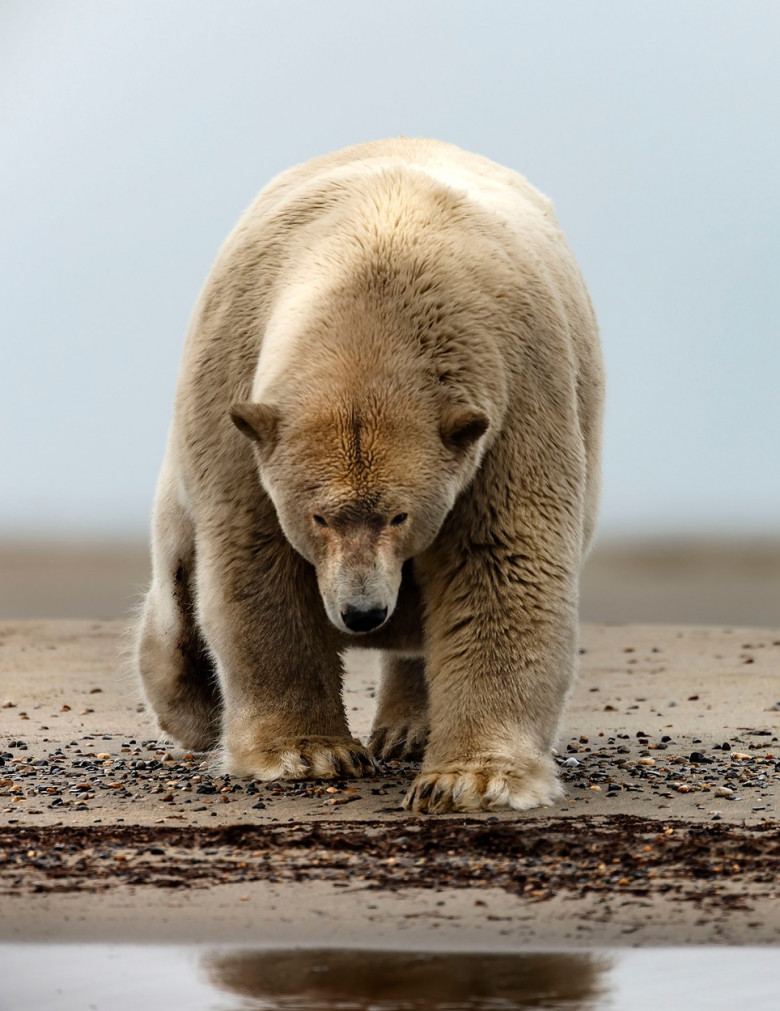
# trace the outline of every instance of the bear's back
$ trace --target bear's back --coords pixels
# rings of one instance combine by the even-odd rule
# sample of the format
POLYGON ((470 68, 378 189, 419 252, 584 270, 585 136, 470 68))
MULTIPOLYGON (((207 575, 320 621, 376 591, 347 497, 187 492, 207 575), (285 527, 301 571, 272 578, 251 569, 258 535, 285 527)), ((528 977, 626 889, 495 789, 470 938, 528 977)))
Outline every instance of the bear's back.
MULTIPOLYGON (((503 377, 497 386, 514 385, 523 368, 523 357, 562 359, 573 353, 579 372, 593 356, 597 330, 587 293, 556 221, 551 202, 515 171, 441 141, 400 138, 366 143, 317 158, 279 174, 259 194, 225 242, 198 301, 186 342, 178 398, 182 411, 199 427, 207 422, 228 433, 226 400, 254 399, 259 402, 306 386, 306 375, 322 367, 324 350, 316 320, 333 317, 333 294, 352 305, 352 315, 363 302, 349 295, 358 280, 391 268, 398 306, 415 303, 418 318, 426 301, 442 303, 424 310, 433 316, 445 310, 448 319, 429 340, 428 357, 446 354, 466 364, 457 375, 468 375, 471 400, 479 399, 470 386, 480 386, 497 370, 503 377), (485 330, 486 319, 495 319, 496 325, 485 330)), ((369 352, 376 357, 418 358, 415 342, 406 335, 389 347, 379 326, 369 352)), ((365 350, 370 329, 353 322, 345 328, 329 327, 334 361, 349 353, 341 345, 356 334, 365 350)))
POLYGON ((262 219, 281 213, 293 214, 297 204, 303 212, 320 198, 325 204, 341 192, 348 192, 356 182, 403 169, 419 172, 502 219, 516 229, 524 219, 542 217, 557 226, 552 202, 519 174, 486 158, 442 141, 400 137, 355 145, 314 159, 286 170, 270 181, 247 211, 243 220, 262 219))

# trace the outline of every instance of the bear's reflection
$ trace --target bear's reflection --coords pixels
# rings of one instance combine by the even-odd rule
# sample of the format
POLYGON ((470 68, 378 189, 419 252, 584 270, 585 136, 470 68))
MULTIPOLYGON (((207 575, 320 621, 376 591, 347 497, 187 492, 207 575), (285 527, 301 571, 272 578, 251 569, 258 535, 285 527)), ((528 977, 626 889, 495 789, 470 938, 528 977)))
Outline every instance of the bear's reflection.
POLYGON ((541 1008, 585 1011, 596 1007, 593 1001, 604 994, 603 973, 610 968, 608 960, 588 953, 508 954, 458 953, 418 953, 365 950, 316 950, 248 951, 206 953, 202 964, 214 986, 253 1002, 240 1007, 284 1008, 309 1009, 347 1008, 351 1011, 389 1011, 393 1009, 467 1009, 477 1011, 541 1008))

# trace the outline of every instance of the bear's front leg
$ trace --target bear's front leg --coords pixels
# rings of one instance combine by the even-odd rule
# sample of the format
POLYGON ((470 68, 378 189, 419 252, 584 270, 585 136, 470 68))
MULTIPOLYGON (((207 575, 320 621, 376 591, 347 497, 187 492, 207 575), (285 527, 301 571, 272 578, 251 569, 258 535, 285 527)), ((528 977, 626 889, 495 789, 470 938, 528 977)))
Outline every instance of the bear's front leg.
POLYGON ((312 574, 306 571, 306 564, 280 539, 274 546, 267 537, 242 553, 237 545, 205 553, 199 575, 199 619, 216 664, 223 704, 221 748, 226 772, 265 780, 361 776, 374 770, 374 762, 364 747, 350 735, 341 695, 342 669, 337 638, 327 622, 312 574))
POLYGON ((422 769, 404 800, 406 809, 436 813, 506 807, 521 810, 551 804, 563 794, 551 752, 567 692, 572 682, 576 647, 576 569, 523 540, 496 539, 441 553, 429 571, 427 609, 428 677, 431 729, 422 769))

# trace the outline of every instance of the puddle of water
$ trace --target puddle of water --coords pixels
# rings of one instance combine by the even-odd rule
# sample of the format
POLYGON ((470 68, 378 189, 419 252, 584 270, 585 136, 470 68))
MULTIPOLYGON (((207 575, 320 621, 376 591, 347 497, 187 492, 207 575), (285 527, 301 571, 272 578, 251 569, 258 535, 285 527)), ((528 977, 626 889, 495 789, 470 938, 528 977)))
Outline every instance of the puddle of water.
POLYGON ((0 944, 0 1010, 5 1011, 136 1011, 140 1008, 181 1008, 190 1011, 426 1011, 513 1011, 532 1008, 553 1011, 722 1011, 745 1008, 755 1011, 779 1011, 780 948, 696 948, 498 953, 451 952, 419 953, 377 950, 263 949, 190 946, 0 944))

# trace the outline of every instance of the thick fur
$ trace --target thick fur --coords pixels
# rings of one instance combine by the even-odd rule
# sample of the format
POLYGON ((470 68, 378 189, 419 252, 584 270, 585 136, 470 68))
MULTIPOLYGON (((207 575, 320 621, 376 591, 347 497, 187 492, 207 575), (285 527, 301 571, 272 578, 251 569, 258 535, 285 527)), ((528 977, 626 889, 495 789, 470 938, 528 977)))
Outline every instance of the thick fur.
POLYGON ((378 758, 423 757, 422 769, 404 803, 414 811, 549 805, 561 793, 550 752, 576 662, 578 573, 592 535, 598 501, 603 380, 596 322, 584 283, 547 200, 516 173, 442 142, 397 139, 354 147, 294 168, 264 189, 225 243, 198 302, 186 340, 173 421, 153 515, 153 577, 136 642, 139 673, 162 728, 186 748, 222 747, 228 771, 265 778, 364 774, 378 758), (377 715, 368 750, 350 736, 341 697, 342 651, 355 643, 386 651, 377 715), (356 638, 347 626, 356 616, 379 627, 356 638))

